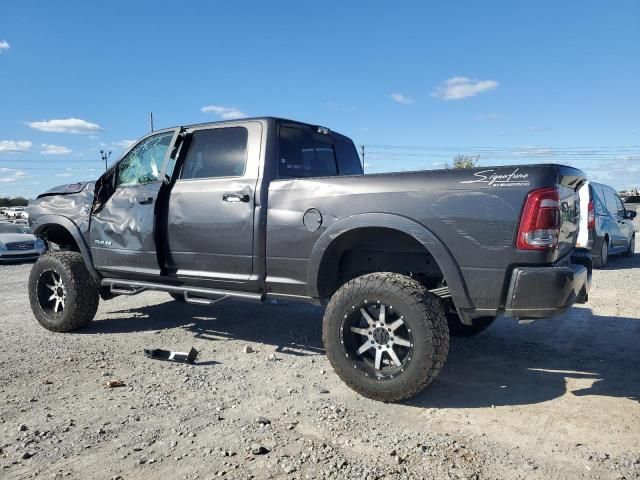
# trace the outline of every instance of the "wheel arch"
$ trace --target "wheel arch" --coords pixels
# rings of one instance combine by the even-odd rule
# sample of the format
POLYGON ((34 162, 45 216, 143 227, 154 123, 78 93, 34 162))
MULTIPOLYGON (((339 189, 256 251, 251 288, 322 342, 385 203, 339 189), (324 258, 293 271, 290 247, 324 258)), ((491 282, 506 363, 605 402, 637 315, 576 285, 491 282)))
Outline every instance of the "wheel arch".
POLYGON ((77 250, 82 255, 86 268, 95 280, 100 283, 101 277, 94 267, 91 252, 78 226, 71 220, 66 217, 59 215, 45 215, 38 218, 32 225, 33 235, 42 236, 51 240, 63 238, 68 239, 72 239, 77 250), (48 235, 52 235, 51 239, 48 235))
POLYGON ((394 214, 382 213, 366 213, 351 216, 337 221, 327 229, 315 243, 310 258, 307 278, 310 297, 322 299, 323 295, 321 289, 323 270, 332 254, 333 247, 350 232, 360 229, 375 228, 389 229, 407 236, 416 241, 434 260, 441 272, 449 287, 454 303, 458 309, 473 307, 461 272, 451 253, 441 240, 431 231, 426 227, 406 217, 394 214))

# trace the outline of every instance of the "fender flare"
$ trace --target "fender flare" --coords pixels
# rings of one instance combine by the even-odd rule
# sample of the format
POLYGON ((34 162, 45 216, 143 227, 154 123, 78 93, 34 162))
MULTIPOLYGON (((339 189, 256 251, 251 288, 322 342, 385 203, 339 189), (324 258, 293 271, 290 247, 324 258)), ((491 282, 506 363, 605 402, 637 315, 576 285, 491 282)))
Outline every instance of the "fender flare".
POLYGON ((336 222, 325 231, 315 243, 310 258, 307 277, 310 296, 319 299, 318 284, 318 277, 324 257, 331 244, 343 234, 354 229, 372 227, 378 227, 396 230, 409 235, 421 244, 433 257, 444 276, 457 309, 466 308, 473 308, 462 274, 452 254, 440 239, 425 226, 406 217, 400 215, 385 213, 365 213, 346 217, 336 222))
POLYGON ((54 225, 64 228, 73 238, 78 246, 86 267, 90 274, 99 285, 102 278, 100 274, 95 270, 90 249, 87 245, 82 233, 76 224, 68 218, 60 215, 49 214, 41 216, 32 224, 32 230, 35 235, 39 235, 48 227, 54 225))

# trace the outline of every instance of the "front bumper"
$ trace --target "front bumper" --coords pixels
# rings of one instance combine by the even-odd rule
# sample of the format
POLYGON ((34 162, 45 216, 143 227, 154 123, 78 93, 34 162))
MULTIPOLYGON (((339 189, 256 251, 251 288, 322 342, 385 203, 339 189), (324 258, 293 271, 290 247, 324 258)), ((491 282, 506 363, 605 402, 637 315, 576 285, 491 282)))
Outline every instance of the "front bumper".
POLYGON ((561 313, 576 303, 585 303, 588 299, 588 294, 591 284, 591 259, 588 250, 576 250, 569 264, 543 267, 516 267, 513 271, 510 284, 505 311, 506 316, 525 319, 548 318, 561 313))
POLYGON ((0 262, 7 261, 16 261, 31 260, 39 258, 43 254, 45 250, 43 249, 33 249, 29 250, 0 250, 0 262))

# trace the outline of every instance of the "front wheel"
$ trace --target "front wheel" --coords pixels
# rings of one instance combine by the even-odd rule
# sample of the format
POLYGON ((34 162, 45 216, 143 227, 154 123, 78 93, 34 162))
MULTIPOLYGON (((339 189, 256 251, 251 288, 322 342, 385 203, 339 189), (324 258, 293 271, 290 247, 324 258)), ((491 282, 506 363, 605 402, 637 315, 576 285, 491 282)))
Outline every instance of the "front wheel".
POLYGON ((68 332, 83 327, 93 319, 97 311, 99 300, 99 289, 86 267, 81 254, 77 252, 61 251, 42 255, 33 266, 29 279, 29 297, 32 310, 37 321, 46 329, 55 332, 68 332))
POLYGON ((635 233, 631 238, 629 243, 628 248, 625 252, 624 255, 628 257, 631 257, 635 255, 635 233))
POLYGON ((423 389, 437 376, 447 357, 449 345, 449 333, 442 303, 415 280, 399 274, 385 272, 369 274, 353 279, 344 285, 333 295, 326 309, 323 321, 323 339, 328 358, 339 377, 352 389, 366 397, 387 402, 399 401, 413 396, 423 389))

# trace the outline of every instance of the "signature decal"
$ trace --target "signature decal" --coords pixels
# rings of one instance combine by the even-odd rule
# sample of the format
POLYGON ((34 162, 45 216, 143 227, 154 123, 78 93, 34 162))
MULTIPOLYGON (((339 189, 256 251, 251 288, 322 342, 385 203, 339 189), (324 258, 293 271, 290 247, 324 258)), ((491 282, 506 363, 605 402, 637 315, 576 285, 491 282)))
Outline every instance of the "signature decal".
POLYGON ((478 177, 476 179, 463 181, 459 182, 462 184, 485 183, 491 186, 501 187, 510 186, 527 186, 530 184, 529 179, 529 174, 521 172, 516 168, 513 172, 497 174, 494 169, 485 170, 474 173, 474 177, 478 177))

